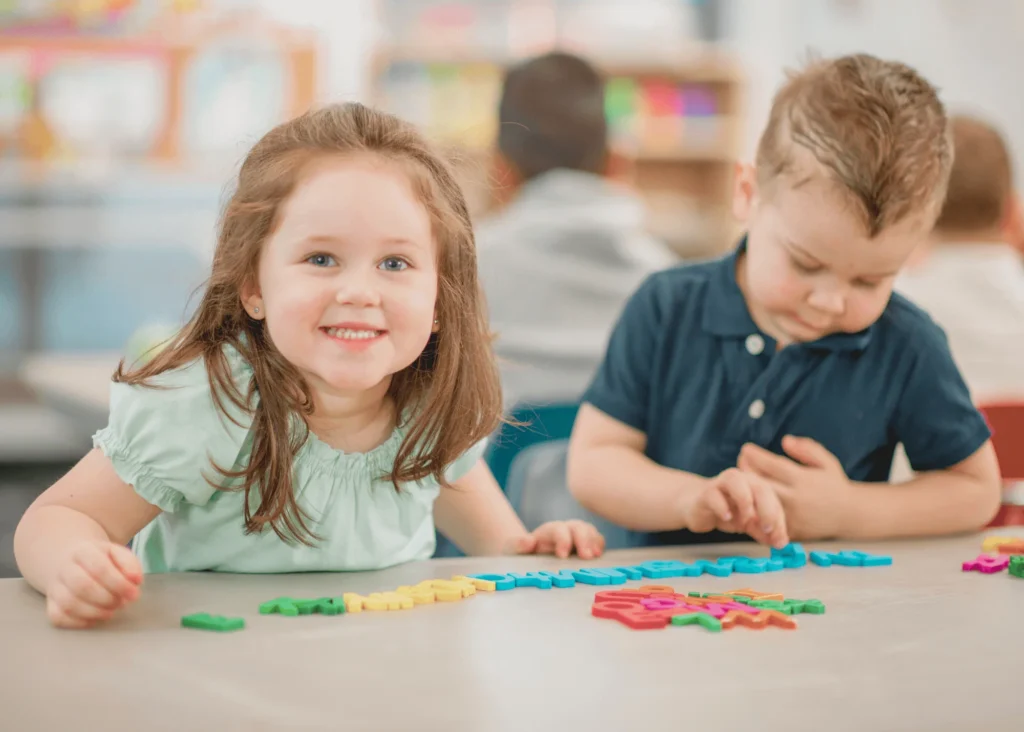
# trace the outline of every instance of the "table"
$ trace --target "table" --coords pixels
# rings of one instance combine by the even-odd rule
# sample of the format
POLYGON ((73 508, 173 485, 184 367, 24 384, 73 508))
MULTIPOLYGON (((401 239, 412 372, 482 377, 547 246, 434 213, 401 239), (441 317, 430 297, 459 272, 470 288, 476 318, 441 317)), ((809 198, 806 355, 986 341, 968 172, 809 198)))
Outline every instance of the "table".
MULTIPOLYGON (((968 730, 1020 728, 1020 676, 1024 661, 1020 627, 1024 579, 961 572, 960 563, 981 553, 980 535, 946 539, 870 544, 805 544, 807 550, 851 548, 894 555, 894 566, 876 568, 808 567, 767 574, 661 580, 687 592, 751 588, 824 601, 827 614, 798 616, 799 630, 732 630, 714 634, 692 626, 640 632, 588 614, 596 587, 480 593, 460 602, 420 606, 408 611, 296 617, 258 616, 257 604, 279 596, 310 597, 386 590, 452 574, 582 567, 583 561, 539 557, 443 559, 372 573, 253 576, 202 573, 148 576, 142 600, 105 628, 86 632, 54 630, 45 621, 42 600, 20 580, 0 580, 0 649, 0 728, 15 730, 418 730, 641 730, 648 729, 781 730, 968 730), (247 629, 226 635, 178 628, 181 615, 201 611, 246 617, 247 629)), ((750 544, 612 552, 591 566, 614 566, 661 558, 694 559, 758 551, 750 544)), ((1002 530, 993 534, 1024 536, 1022 531, 1002 530)))
POLYGON ((29 387, 45 401, 71 416, 105 425, 109 414, 109 403, 111 378, 124 354, 114 351, 69 354, 49 353, 32 354, 25 358, 18 372, 19 379, 29 387))

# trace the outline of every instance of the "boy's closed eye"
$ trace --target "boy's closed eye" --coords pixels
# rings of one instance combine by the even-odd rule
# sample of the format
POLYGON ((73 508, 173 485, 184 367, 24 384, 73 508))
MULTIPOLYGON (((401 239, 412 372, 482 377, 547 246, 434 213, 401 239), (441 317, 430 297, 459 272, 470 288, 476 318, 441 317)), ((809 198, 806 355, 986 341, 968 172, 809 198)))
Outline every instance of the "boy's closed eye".
POLYGON ((817 272, 824 268, 820 264, 802 260, 796 257, 792 256, 790 258, 793 265, 800 272, 807 274, 812 274, 817 272))

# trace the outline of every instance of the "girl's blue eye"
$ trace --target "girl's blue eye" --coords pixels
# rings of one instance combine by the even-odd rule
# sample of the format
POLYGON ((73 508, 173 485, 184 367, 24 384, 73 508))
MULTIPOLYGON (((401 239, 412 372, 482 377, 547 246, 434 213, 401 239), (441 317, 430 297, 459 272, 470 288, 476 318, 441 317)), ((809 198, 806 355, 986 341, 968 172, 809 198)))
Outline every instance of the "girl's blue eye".
POLYGON ((402 271, 409 267, 407 262, 400 258, 394 257, 389 257, 381 261, 380 268, 386 271, 395 272, 402 271))
POLYGON ((306 261, 317 267, 325 267, 332 266, 335 262, 334 258, 328 254, 318 253, 308 257, 306 261))

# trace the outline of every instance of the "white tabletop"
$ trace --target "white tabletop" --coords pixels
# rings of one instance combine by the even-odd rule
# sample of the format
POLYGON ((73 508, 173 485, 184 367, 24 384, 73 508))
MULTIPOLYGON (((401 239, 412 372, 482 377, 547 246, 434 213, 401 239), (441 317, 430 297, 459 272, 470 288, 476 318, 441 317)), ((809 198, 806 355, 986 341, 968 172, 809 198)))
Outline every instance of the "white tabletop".
MULTIPOLYGON (((14 730, 410 730, 616 730, 917 730, 1012 730, 1021 726, 1020 672, 1024 659, 1018 624, 1024 604, 1024 578, 961 572, 961 563, 981 553, 980 536, 941 540, 806 548, 855 548, 894 556, 891 568, 807 567, 767 574, 656 580, 682 591, 722 591, 748 588, 825 602, 827 614, 795 616, 800 628, 709 632, 693 626, 640 631, 589 614, 596 587, 480 593, 459 602, 419 606, 407 611, 292 617, 258 615, 258 604, 278 596, 313 597, 395 589, 399 585, 469 573, 581 567, 582 561, 531 557, 437 560, 371 573, 264 576, 190 574, 148 576, 141 601, 107 627, 86 632, 53 630, 46 622, 42 600, 20 580, 0 580, 0 649, 0 728, 14 730), (194 611, 245 617, 247 629, 225 634, 179 628, 180 617, 194 611)), ((653 558, 693 559, 738 553, 764 553, 747 544, 614 552, 591 566, 631 565, 653 558)))

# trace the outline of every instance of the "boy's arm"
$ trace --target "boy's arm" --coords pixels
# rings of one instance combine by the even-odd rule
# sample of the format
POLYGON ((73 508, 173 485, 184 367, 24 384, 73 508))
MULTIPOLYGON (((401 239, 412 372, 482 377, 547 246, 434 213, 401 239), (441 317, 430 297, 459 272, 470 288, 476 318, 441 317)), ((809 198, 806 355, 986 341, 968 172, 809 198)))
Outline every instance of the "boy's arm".
POLYGON ((1001 492, 1001 479, 994 449, 989 441, 968 458, 946 469, 923 473, 905 482, 896 484, 854 483, 847 519, 841 535, 853 539, 870 539, 901 536, 918 536, 976 530, 986 525, 998 511, 1001 492))
POLYGON ((664 531, 682 528, 687 524, 687 506, 703 487, 707 480, 698 476, 659 465, 644 455, 646 434, 614 419, 590 404, 584 403, 580 408, 571 437, 568 454, 568 482, 571 493, 583 506, 615 523, 637 531, 664 531))

